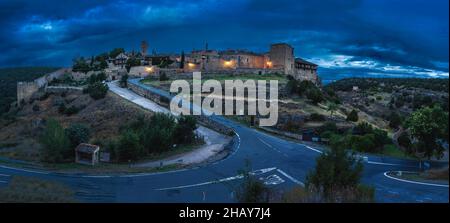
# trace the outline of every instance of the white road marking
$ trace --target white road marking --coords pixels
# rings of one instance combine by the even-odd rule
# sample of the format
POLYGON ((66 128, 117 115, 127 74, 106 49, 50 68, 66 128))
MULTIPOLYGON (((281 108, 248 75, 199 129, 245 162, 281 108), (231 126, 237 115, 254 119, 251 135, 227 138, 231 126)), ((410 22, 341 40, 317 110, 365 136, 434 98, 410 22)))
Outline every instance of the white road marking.
POLYGON ((0 181, 0 183, 8 183, 5 181, 0 181))
POLYGON ((1 174, 0 175, 0 176, 5 177, 9 177, 11 175, 1 174))
POLYGON ((283 171, 279 169, 277 169, 277 171, 286 177, 290 180, 299 185, 303 187, 306 185, 302 182, 289 175, 283 171))
POLYGON ((447 187, 448 189, 449 185, 437 184, 421 182, 406 180, 397 178, 390 176, 387 174, 389 171, 387 172, 385 172, 384 175, 385 176, 391 179, 404 182, 416 184, 429 186, 446 187, 447 187))
POLYGON ((102 176, 103 175, 98 176, 94 175, 84 175, 86 176, 82 176, 80 177, 89 178, 109 178, 113 176, 106 176, 108 175, 102 176))
MULTIPOLYGON (((200 183, 195 184, 171 187, 164 188, 154 189, 160 191, 167 190, 180 189, 194 187, 202 186, 206 185, 219 183, 241 179, 245 176, 242 175, 236 175, 236 176, 225 178, 217 180, 200 183)), ((276 169, 277 168, 273 167, 271 168, 267 168, 254 171, 250 172, 251 175, 257 175, 266 173, 272 171, 276 169)))
POLYGON ((290 157, 288 155, 282 152, 276 148, 271 145, 260 138, 258 137, 259 140, 263 143, 270 148, 286 157, 290 157))
POLYGON ((323 152, 317 149, 315 149, 307 145, 303 145, 305 144, 302 145, 309 149, 318 153, 323 153, 323 152))
POLYGON ((372 161, 367 161, 367 163, 377 165, 383 165, 396 166, 400 166, 400 164, 385 163, 372 161))
POLYGON ((282 178, 275 174, 271 175, 267 177, 261 177, 260 180, 264 182, 265 185, 277 185, 285 182, 286 181, 282 179, 282 178))
POLYGON ((41 174, 46 174, 44 175, 50 174, 46 172, 36 171, 24 169, 16 168, 6 166, 0 165, 1 168, 10 169, 18 171, 28 172, 32 173, 41 174))

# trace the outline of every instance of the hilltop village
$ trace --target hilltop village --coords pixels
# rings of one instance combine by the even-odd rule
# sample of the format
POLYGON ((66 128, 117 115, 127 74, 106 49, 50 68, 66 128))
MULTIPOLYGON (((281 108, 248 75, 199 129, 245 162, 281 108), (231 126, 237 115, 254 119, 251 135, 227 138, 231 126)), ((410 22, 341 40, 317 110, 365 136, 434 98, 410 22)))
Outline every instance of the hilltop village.
MULTIPOLYGON (((17 83, 17 102, 11 106, 11 119, 5 119, 5 123, 11 123, 0 139, 13 143, 19 142, 18 137, 35 137, 35 141, 40 141, 36 137, 47 119, 55 116, 63 126, 69 126, 74 123, 86 123, 94 132, 92 139, 86 141, 101 146, 100 152, 106 150, 113 154, 114 146, 108 145, 109 140, 118 143, 117 148, 126 149, 128 145, 122 145, 117 141, 128 140, 126 133, 120 129, 129 128, 129 122, 143 116, 150 116, 149 112, 126 104, 139 97, 148 99, 162 108, 150 107, 152 111, 158 113, 162 110, 167 109, 170 101, 149 91, 148 86, 167 92, 173 80, 181 79, 192 81, 193 72, 202 71, 202 80, 216 79, 224 86, 224 80, 278 80, 278 120, 275 126, 267 127, 258 127, 262 130, 294 139, 327 145, 336 139, 345 139, 357 151, 392 155, 402 157, 409 157, 416 153, 410 143, 403 144, 399 141, 411 142, 412 138, 402 126, 407 118, 425 106, 431 107, 437 104, 446 112, 448 111, 448 81, 442 80, 429 81, 425 86, 422 80, 408 79, 401 80, 391 79, 376 80, 362 79, 347 79, 322 87, 317 72, 318 66, 295 56, 293 47, 285 43, 271 44, 267 53, 257 53, 244 50, 228 50, 222 51, 209 49, 207 45, 201 50, 194 50, 188 53, 182 52, 178 55, 148 54, 148 44, 143 40, 140 52, 132 51, 127 53, 122 47, 88 58, 79 57, 74 60, 72 67, 56 70, 32 81, 17 83), (32 130, 29 135, 21 134, 23 125, 32 130), (367 144, 358 144, 354 142, 362 142, 367 144), (123 95, 134 95, 127 98, 123 95), (128 115, 122 116, 125 111, 128 115)), ((248 126, 258 126, 260 120, 265 117, 259 114, 228 115, 227 118, 248 126)), ((217 131, 226 136, 230 133, 228 129, 202 117, 196 117, 204 126, 217 131)), ((119 154, 113 155, 120 162, 124 160, 119 154)), ((246 97, 235 100, 243 100, 247 104, 246 97)), ((24 148, 34 147, 25 144, 24 148)), ((200 95, 206 97, 207 92, 200 95)), ((133 158, 138 159, 142 154, 133 158)), ((137 139, 129 141, 135 143, 137 139)))

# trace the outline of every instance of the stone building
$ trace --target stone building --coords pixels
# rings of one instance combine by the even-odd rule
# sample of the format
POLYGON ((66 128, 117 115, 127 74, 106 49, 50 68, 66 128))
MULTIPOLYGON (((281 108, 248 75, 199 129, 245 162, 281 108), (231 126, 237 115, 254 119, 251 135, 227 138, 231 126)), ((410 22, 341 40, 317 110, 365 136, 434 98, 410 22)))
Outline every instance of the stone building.
POLYGON ((267 53, 256 53, 244 50, 228 50, 222 51, 210 50, 206 48, 203 50, 193 50, 191 54, 186 56, 185 72, 198 71, 202 71, 206 73, 218 73, 231 74, 248 73, 263 74, 282 73, 288 75, 292 75, 295 79, 302 80, 308 80, 319 85, 320 82, 317 73, 318 66, 300 58, 295 58, 294 52, 294 48, 288 44, 284 43, 278 43, 270 45, 270 51, 267 53))
POLYGON ((294 64, 294 48, 289 45, 285 43, 279 43, 277 44, 272 44, 270 48, 269 56, 272 63, 273 68, 279 68, 284 69, 285 74, 293 74, 295 69, 294 64))
POLYGON ((307 61, 300 58, 296 58, 298 59, 295 59, 295 68, 293 73, 292 74, 293 77, 298 80, 308 80, 312 82, 317 84, 320 83, 319 76, 318 78, 317 71, 318 65, 315 64, 307 61))

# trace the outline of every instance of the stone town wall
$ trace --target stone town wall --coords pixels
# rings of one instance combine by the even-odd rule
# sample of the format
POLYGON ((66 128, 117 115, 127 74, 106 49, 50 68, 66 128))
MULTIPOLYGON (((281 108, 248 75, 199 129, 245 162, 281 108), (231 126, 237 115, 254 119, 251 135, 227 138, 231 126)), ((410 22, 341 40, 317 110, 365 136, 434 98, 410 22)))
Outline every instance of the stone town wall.
POLYGON ((32 95, 38 91, 40 89, 48 85, 49 82, 55 79, 61 78, 65 73, 70 72, 71 72, 71 69, 63 68, 53 72, 45 75, 32 81, 28 82, 18 82, 17 85, 17 102, 20 106, 22 102, 28 102, 32 95))
POLYGON ((316 84, 320 84, 320 82, 319 78, 317 74, 317 70, 307 69, 295 69, 295 71, 292 75, 294 78, 295 79, 300 81, 305 80, 311 81, 312 82, 316 84))
MULTIPOLYGON (((153 93, 141 87, 130 82, 128 82, 128 87, 134 92, 139 95, 149 99, 160 105, 164 107, 169 108, 170 104, 169 106, 170 99, 164 98, 163 98, 159 95, 153 93)), ((226 135, 229 135, 233 133, 232 129, 218 122, 213 120, 207 116, 202 115, 200 116, 195 116, 200 124, 219 132, 226 135)))

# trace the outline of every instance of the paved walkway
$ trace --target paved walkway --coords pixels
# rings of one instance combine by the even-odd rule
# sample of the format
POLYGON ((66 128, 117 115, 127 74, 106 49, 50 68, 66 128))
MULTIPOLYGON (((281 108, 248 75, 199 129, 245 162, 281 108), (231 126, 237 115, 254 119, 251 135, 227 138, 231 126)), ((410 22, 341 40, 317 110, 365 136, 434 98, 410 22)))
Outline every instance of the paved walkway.
MULTIPOLYGON (((199 126, 196 131, 196 134, 204 138, 205 144, 199 148, 187 153, 179 154, 165 159, 133 165, 137 167, 156 167, 174 164, 188 165, 201 163, 216 155, 224 149, 226 145, 230 142, 232 138, 228 136, 219 133, 203 126, 199 126)), ((156 112, 161 112, 171 114, 169 110, 148 99, 141 96, 128 89, 119 87, 116 82, 110 82, 108 85, 110 90, 120 96, 146 109, 156 112)))

